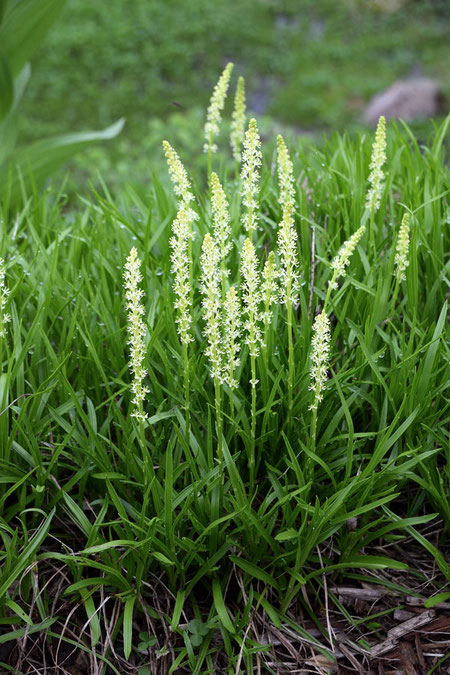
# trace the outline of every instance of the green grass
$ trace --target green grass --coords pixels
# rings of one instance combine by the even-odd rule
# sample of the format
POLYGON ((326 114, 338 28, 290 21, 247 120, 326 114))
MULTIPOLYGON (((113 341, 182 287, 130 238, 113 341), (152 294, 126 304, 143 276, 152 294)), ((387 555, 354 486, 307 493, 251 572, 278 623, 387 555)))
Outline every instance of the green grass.
MULTIPOLYGON (((31 194, 21 213, 11 213, 4 193, 0 256, 5 257, 11 319, 8 335, 1 343, 0 498, 2 642, 19 645, 4 672, 19 672, 21 637, 57 663, 73 649, 87 653, 92 672, 149 672, 144 665, 192 673, 251 672, 257 664, 277 663, 277 648, 258 639, 257 626, 268 625, 311 642, 313 652, 332 663, 327 624, 319 618, 326 602, 344 619, 355 641, 362 640, 366 629, 351 616, 330 589, 336 582, 377 584, 426 598, 446 589, 450 572, 444 553, 444 535, 450 529, 448 431, 448 345, 446 341, 448 258, 448 175, 442 153, 444 124, 425 147, 419 147, 407 128, 389 127, 385 186, 374 230, 375 258, 365 236, 329 306, 332 329, 330 379, 318 411, 316 443, 311 441, 309 362, 313 317, 323 305, 332 257, 363 219, 372 137, 333 136, 320 150, 312 145, 293 148, 297 180, 297 225, 302 281, 294 326, 294 375, 292 408, 287 416, 288 334, 284 307, 277 307, 269 332, 266 357, 257 359, 255 481, 251 490, 248 464, 252 445, 250 359, 243 357, 231 416, 226 394, 223 409, 223 464, 218 462, 214 388, 208 370, 198 285, 194 293, 194 340, 189 349, 190 433, 187 443, 182 351, 176 331, 170 270, 170 231, 176 208, 171 192, 163 188, 156 174, 149 189, 129 189, 114 201, 106 191, 81 200, 77 209, 67 209, 64 194, 31 194), (132 413, 122 272, 130 247, 136 246, 143 263, 149 397, 144 442, 132 413), (409 267, 393 307, 395 236, 405 209, 412 213, 409 267), (409 564, 401 549, 412 540, 435 565, 434 579, 409 564), (437 546, 421 532, 430 521, 443 535, 437 546), (313 636, 304 629, 305 618, 316 627, 313 636), (141 458, 147 452, 152 470, 141 458)), ((275 245, 280 214, 276 181, 267 164, 262 178, 260 227, 255 242, 260 262, 275 245)), ((231 283, 239 280, 239 252, 243 242, 237 184, 222 173, 231 208, 234 249, 230 255, 231 283)), ((210 208, 204 178, 195 188, 200 218, 196 225, 193 280, 198 280, 201 240, 210 227, 210 208)))

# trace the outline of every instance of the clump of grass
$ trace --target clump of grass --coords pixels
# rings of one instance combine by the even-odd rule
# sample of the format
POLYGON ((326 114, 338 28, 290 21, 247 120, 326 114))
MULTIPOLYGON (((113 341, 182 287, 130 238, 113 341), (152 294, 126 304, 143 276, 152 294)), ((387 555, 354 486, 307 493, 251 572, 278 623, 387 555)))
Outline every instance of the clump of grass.
MULTIPOLYGON (((87 623, 82 642, 98 672, 144 668, 219 672, 226 658, 229 671, 283 664, 280 648, 261 643, 257 627, 260 622, 307 640, 308 648, 333 662, 332 637, 319 617, 330 603, 345 621, 349 615, 329 589, 341 579, 356 586, 375 583, 411 592, 401 547, 413 539, 433 562, 433 579, 416 569, 417 595, 442 592, 449 568, 442 551, 423 534, 423 527, 450 528, 445 383, 449 367, 445 339, 446 175, 441 151, 446 125, 439 130, 427 153, 421 153, 408 132, 395 127, 388 133, 382 203, 368 251, 363 234, 369 217, 365 203, 372 139, 333 138, 322 149, 299 147, 289 157, 286 143, 278 141, 284 191, 262 161, 256 122, 252 119, 247 132, 240 180, 229 180, 212 166, 207 190, 195 190, 174 148, 164 144, 175 195, 166 194, 155 175, 148 200, 130 188, 118 202, 99 194, 67 217, 63 197, 34 196, 14 221, 2 204, 2 223, 11 222, 0 245, 8 254, 8 340, 2 340, 0 387, 1 529, 6 549, 0 553, 4 576, 0 600, 5 642, 33 633, 71 644, 87 623), (131 374, 127 346, 127 325, 136 350, 131 374), (55 574, 61 578, 51 599, 45 589, 55 574), (406 206, 413 226, 405 218, 397 236, 391 224, 400 222, 406 206), (312 634, 304 616, 313 618, 319 630, 312 634), (119 271, 127 265, 126 291, 119 271), (137 436, 142 448, 142 460, 134 442, 137 436)), ((368 639, 366 618, 351 627, 357 639, 368 639)))

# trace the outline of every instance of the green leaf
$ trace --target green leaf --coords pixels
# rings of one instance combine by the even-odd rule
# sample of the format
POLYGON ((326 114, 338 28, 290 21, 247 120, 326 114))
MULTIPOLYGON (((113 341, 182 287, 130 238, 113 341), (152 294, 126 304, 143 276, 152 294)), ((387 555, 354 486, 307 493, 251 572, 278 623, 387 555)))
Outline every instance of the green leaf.
POLYGON ((118 135, 123 128, 124 120, 120 119, 116 123, 101 131, 83 132, 64 135, 36 142, 27 148, 16 152, 8 158, 8 163, 0 168, 0 184, 6 184, 10 175, 11 185, 11 201, 16 202, 20 199, 23 187, 26 191, 34 184, 38 186, 42 185, 46 178, 78 152, 99 141, 112 139, 118 135))
POLYGON ((168 558, 163 554, 157 551, 152 553, 153 557, 163 564, 169 566, 173 566, 175 563, 168 558))
POLYGON ((23 627, 23 628, 0 635, 0 644, 4 644, 11 641, 18 640, 26 634, 28 635, 39 632, 44 631, 52 625, 59 619, 57 617, 47 619, 40 623, 32 626, 23 627))
POLYGON ((280 541, 287 541, 295 539, 297 539, 299 535, 298 531, 293 528, 289 528, 289 529, 281 532, 275 536, 275 540, 280 541))
POLYGON ((212 584, 214 604, 220 621, 225 629, 232 633, 236 632, 232 622, 225 606, 221 587, 219 579, 214 579, 212 584))
POLYGON ((4 20, 0 27, 0 44, 9 61, 12 74, 15 77, 29 60, 43 41, 48 31, 58 16, 65 4, 65 0, 19 0, 13 4, 12 9, 5 15, 4 20))
POLYGON ((228 558, 244 571, 254 578, 258 578, 274 588, 278 588, 278 585, 274 577, 253 563, 234 555, 230 555, 228 558))
POLYGON ((5 578, 0 586, 0 597, 1 599, 14 581, 15 582, 29 563, 31 558, 39 548, 41 544, 46 537, 48 533, 52 519, 55 513, 55 509, 54 507, 50 513, 40 526, 25 548, 20 554, 19 558, 9 574, 5 578))

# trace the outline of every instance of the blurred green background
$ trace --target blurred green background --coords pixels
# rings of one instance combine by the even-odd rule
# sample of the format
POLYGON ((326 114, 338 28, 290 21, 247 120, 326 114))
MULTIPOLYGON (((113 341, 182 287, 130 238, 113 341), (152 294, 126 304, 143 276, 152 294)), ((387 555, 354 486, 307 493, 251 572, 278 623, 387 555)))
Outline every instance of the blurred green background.
POLYGON ((128 180, 146 183, 150 171, 161 169, 163 157, 160 145, 163 136, 176 145, 188 163, 201 162, 203 115, 213 88, 227 60, 235 63, 233 90, 238 73, 245 76, 249 109, 259 117, 266 137, 279 127, 318 138, 324 131, 350 129, 361 126, 362 113, 371 97, 398 79, 416 72, 437 79, 448 97, 448 3, 444 0, 240 0, 236 3, 229 0, 111 0, 104 2, 69 0, 33 61, 33 73, 21 112, 21 142, 68 131, 105 127, 121 116, 126 116, 126 128, 118 138, 80 155, 72 164, 68 187, 72 190, 100 171, 109 185, 117 186, 128 180))

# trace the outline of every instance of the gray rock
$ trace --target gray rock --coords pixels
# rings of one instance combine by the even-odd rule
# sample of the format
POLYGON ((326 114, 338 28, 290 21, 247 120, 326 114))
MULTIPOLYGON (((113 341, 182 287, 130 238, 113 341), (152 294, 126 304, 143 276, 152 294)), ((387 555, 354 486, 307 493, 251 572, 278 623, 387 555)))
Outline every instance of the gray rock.
POLYGON ((364 114, 364 119, 366 123, 375 125, 382 114, 387 118, 400 118, 408 122, 413 120, 435 116, 440 110, 444 103, 444 98, 438 83, 430 78, 421 77, 396 81, 387 89, 374 97, 369 104, 364 114))

